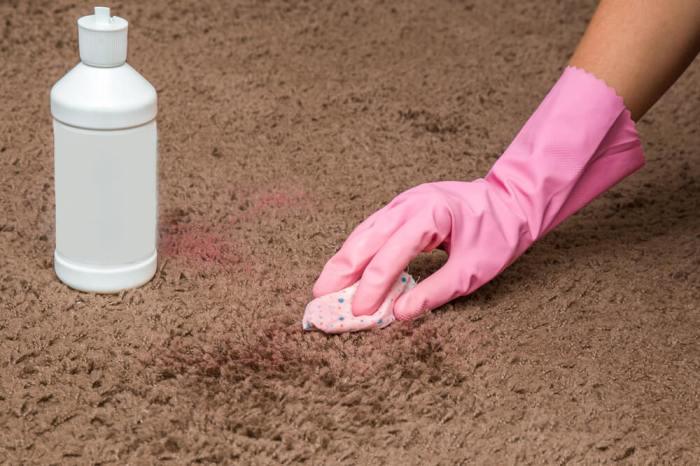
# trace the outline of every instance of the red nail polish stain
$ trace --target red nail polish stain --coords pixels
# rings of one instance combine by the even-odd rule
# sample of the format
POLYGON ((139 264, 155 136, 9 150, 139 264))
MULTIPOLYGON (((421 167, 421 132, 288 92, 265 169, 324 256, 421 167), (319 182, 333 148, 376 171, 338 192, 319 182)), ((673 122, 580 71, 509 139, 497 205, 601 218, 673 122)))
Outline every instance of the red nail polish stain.
POLYGON ((236 251, 234 244, 223 235, 196 224, 182 223, 178 218, 161 223, 159 230, 159 241, 158 250, 161 257, 179 258, 192 265, 205 266, 217 265, 224 267, 230 267, 240 263, 240 258, 236 251))
POLYGON ((236 195, 230 195, 237 200, 232 206, 229 221, 232 224, 255 222, 266 217, 284 217, 309 207, 309 195, 303 190, 294 186, 288 187, 276 186, 250 189, 240 188, 236 195))
POLYGON ((283 189, 272 188, 274 189, 261 191, 255 197, 253 208, 253 212, 259 212, 267 210, 284 210, 289 208, 296 207, 305 202, 308 198, 307 194, 302 190, 293 188, 283 189))

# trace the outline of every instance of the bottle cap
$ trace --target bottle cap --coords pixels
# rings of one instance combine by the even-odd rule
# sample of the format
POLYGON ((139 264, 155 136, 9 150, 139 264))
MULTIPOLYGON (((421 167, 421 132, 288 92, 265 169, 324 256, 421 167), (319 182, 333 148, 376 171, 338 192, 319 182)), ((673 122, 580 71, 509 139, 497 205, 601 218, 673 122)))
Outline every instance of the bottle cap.
POLYGON ((110 9, 106 7, 95 7, 94 15, 84 16, 78 19, 78 33, 80 58, 82 62, 88 65, 100 67, 113 67, 122 65, 126 61, 127 51, 127 37, 128 23, 125 19, 115 16, 110 18, 110 9))

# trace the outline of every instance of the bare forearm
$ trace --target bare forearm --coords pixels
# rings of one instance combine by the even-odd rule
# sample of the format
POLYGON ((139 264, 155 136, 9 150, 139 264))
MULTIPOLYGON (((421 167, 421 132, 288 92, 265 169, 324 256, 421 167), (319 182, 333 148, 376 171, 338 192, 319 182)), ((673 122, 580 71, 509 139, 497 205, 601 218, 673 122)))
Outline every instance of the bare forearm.
POLYGON ((622 96, 634 119, 638 120, 663 94, 683 72, 700 51, 700 1, 696 0, 602 0, 569 64, 585 69, 605 81, 622 96))

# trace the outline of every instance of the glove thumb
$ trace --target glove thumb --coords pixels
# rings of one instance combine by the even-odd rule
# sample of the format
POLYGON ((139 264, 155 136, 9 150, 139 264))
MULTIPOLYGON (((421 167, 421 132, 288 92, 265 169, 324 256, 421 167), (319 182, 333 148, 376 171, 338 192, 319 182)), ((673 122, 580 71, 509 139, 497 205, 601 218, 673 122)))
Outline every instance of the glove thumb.
POLYGON ((449 262, 432 275, 420 282, 412 289, 401 295, 394 304, 393 314, 397 320, 413 320, 444 304, 461 295, 454 285, 454 280, 450 279, 458 272, 452 268, 449 262))

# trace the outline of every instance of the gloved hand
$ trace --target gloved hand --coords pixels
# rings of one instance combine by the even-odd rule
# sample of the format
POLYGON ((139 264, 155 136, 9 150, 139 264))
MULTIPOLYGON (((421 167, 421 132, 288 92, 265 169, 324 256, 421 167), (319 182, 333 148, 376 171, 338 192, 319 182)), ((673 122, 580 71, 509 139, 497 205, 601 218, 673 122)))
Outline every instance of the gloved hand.
POLYGON ((328 261, 314 287, 316 297, 342 289, 360 280, 352 305, 353 315, 368 315, 376 310, 399 275, 417 254, 442 246, 450 254, 446 264, 438 271, 401 296, 393 306, 396 319, 412 319, 457 297, 469 294, 496 276, 523 253, 531 244, 604 191, 643 165, 643 154, 634 124, 620 97, 604 83, 581 69, 568 67, 547 96, 485 178, 469 182, 452 181, 423 184, 402 193, 359 225, 348 238, 338 253, 328 261))

